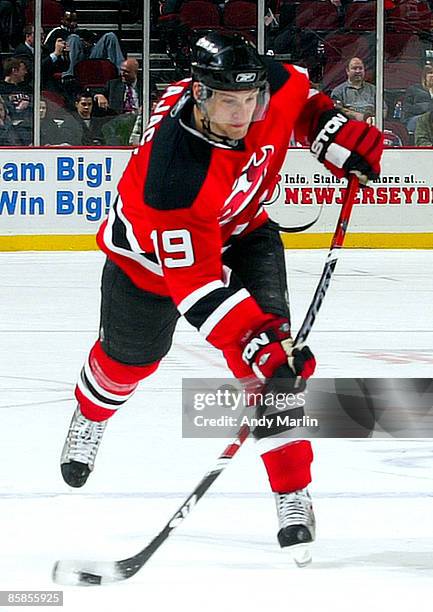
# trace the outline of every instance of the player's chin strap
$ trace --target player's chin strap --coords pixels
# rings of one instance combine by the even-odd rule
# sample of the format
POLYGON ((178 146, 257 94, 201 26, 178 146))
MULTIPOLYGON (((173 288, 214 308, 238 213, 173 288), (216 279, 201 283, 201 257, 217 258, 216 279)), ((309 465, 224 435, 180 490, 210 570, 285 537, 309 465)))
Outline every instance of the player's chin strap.
POLYGON ((209 117, 203 111, 199 106, 201 111, 202 115, 201 119, 202 129, 205 134, 212 140, 214 140, 219 143, 227 146, 231 148, 237 147, 239 143, 239 140, 230 139, 225 136, 216 133, 212 131, 210 126, 211 124, 209 117))
POLYGON ((199 99, 193 98, 195 104, 201 114, 200 120, 202 128, 202 132, 212 141, 212 140, 218 143, 226 146, 230 148, 235 148, 239 145, 239 140, 230 139, 223 135, 216 133, 211 130, 211 122, 205 105, 205 101, 207 98, 206 92, 206 88, 202 86, 199 99))

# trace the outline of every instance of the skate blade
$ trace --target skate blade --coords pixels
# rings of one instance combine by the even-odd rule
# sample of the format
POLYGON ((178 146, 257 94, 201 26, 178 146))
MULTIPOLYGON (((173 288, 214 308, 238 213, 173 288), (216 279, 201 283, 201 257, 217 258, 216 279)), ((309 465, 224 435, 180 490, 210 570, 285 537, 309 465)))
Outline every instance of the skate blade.
POLYGON ((312 562, 312 558, 311 545, 307 543, 295 545, 290 547, 290 553, 292 556, 293 560, 298 567, 305 567, 312 562))

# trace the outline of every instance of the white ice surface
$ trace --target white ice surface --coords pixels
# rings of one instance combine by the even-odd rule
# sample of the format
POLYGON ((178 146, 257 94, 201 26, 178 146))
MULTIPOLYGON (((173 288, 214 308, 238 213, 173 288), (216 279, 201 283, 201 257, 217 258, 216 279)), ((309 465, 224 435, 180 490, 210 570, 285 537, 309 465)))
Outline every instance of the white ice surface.
MULTIPOLYGON (((222 358, 182 320, 178 327, 173 348, 155 376, 144 382, 134 397, 109 424, 95 469, 84 490, 72 491, 62 482, 57 464, 73 406, 73 387, 82 362, 94 340, 98 323, 99 279, 103 258, 99 253, 0 253, 0 466, 0 589, 56 589, 49 576, 55 559, 116 560, 138 552, 166 522, 225 446, 224 440, 181 439, 181 376, 227 376, 222 358)), ((66 611, 252 611, 277 610, 314 612, 431 610, 433 602, 433 440, 316 440, 313 493, 319 530, 312 567, 297 570, 276 543, 276 517, 264 470, 249 441, 190 516, 140 573, 125 583, 95 588, 64 587, 66 611)), ((433 353, 433 253, 429 251, 362 251, 344 251, 310 340, 318 360, 320 376, 432 377, 433 353)), ((325 251, 287 252, 294 329, 301 322, 326 257, 325 251)))

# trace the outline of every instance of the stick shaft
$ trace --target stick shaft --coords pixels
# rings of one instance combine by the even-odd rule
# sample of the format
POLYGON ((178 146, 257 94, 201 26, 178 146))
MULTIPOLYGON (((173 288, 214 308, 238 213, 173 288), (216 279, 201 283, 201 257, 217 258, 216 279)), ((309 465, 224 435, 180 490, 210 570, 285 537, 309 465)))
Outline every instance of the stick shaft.
POLYGON ((234 438, 219 456, 212 469, 208 471, 195 488, 158 534, 141 552, 131 558, 116 562, 116 564, 119 570, 125 572, 125 578, 129 577, 137 572, 158 549, 177 527, 181 524, 201 498, 207 491, 239 450, 249 434, 249 430, 248 426, 243 426, 234 438))
POLYGON ((308 337, 327 291, 338 259, 339 250, 343 245, 349 221, 359 186, 359 182, 357 177, 353 175, 349 180, 336 228, 322 274, 307 313, 294 341, 294 346, 298 348, 304 344, 308 337))

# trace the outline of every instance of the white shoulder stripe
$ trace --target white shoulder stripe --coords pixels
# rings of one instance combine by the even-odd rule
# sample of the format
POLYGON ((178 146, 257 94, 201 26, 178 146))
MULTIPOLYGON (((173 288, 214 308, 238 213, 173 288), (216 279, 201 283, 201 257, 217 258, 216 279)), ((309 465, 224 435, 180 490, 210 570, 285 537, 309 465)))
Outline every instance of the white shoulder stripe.
POLYGON ((195 290, 187 296, 178 304, 177 308, 179 312, 183 315, 193 306, 200 300, 207 295, 213 291, 220 288, 224 288, 224 283, 220 280, 216 280, 208 283, 202 286, 195 290))
POLYGON ((246 299, 250 297, 250 293, 244 288, 232 295, 219 305, 204 322, 199 331, 206 339, 215 327, 233 308, 246 299))

